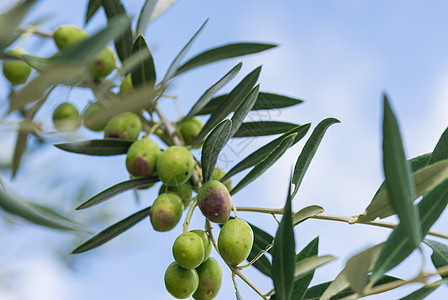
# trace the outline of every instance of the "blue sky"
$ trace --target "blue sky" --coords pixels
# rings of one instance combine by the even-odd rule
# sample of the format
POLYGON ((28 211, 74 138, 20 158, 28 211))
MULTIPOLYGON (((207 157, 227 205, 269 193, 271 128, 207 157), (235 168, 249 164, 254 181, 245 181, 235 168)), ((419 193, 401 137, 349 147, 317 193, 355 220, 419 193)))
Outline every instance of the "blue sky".
MULTIPOLYGON (((261 54, 219 63, 189 72, 175 80, 169 92, 176 96, 184 114, 204 91, 239 61, 243 61, 243 70, 224 90, 228 90, 255 67, 264 65, 259 81, 262 90, 305 99, 305 103, 293 108, 250 117, 304 123, 312 122, 313 126, 326 117, 336 117, 342 122, 330 128, 313 161, 294 202, 294 210, 312 204, 321 205, 328 214, 347 216, 361 213, 368 204, 383 178, 381 163, 381 94, 387 92, 399 121, 407 156, 412 157, 432 151, 439 137, 448 124, 448 77, 447 2, 350 0, 318 1, 180 1, 149 26, 145 36, 153 53, 158 74, 162 77, 171 61, 206 18, 211 18, 190 52, 191 56, 213 46, 239 41, 260 41, 278 43, 279 47, 261 54)), ((98 249, 77 258, 71 270, 54 253, 65 254, 73 241, 68 235, 24 224, 2 226, 0 233, 4 246, 0 251, 0 261, 4 267, 0 275, 0 294, 1 299, 171 299, 163 287, 163 272, 172 260, 170 252, 172 242, 181 231, 180 226, 168 233, 156 233, 145 220, 130 231, 98 249)), ((84 157, 50 149, 39 153, 39 159, 26 158, 28 174, 22 172, 12 184, 16 189, 37 201, 69 210, 75 206, 65 200, 68 193, 78 192, 70 184, 71 180, 87 179, 91 182, 85 198, 127 178, 123 157, 105 158, 84 157), (64 170, 54 184, 44 184, 39 190, 35 187, 60 170, 64 170)), ((361 225, 350 225, 315 220, 306 222, 296 229, 297 251, 319 234, 321 254, 333 254, 339 259, 316 272, 313 284, 333 279, 350 256, 387 238, 389 231, 361 225)), ((290 171, 302 147, 302 141, 264 175, 234 197, 233 201, 239 206, 281 207, 284 203, 290 171)), ((44 16, 51 17, 41 28, 51 31, 61 24, 82 25, 87 1, 40 0, 28 21, 44 16)), ((49 115, 54 106, 68 98, 81 109, 93 97, 89 93, 59 88, 38 116, 51 140, 92 138, 101 136, 82 130, 70 136, 53 134, 49 115)), ((89 222, 97 215, 109 214, 111 224, 139 209, 129 193, 88 212, 69 213, 78 220, 89 222)), ((227 156, 235 163, 271 138, 250 141, 248 146, 232 144, 225 149, 227 156)), ((56 51, 53 42, 30 38, 21 46, 34 54, 51 56, 56 51)), ((238 215, 275 234, 276 223, 272 218, 251 213, 238 215)), ((392 274, 408 278, 417 272, 421 261, 414 255, 406 265, 398 267, 392 274)), ((224 267, 224 283, 218 299, 231 299, 235 295, 229 272, 224 267)), ((270 283, 255 271, 248 271, 247 276, 266 291, 271 288, 270 283)), ((104 14, 100 12, 85 29, 91 33, 104 26, 104 14)), ((5 149, 0 158, 4 161, 12 151, 12 135, 3 130, 5 149)), ((368 299, 396 299, 417 288, 413 286, 397 292, 368 299)), ((144 1, 124 1, 129 14, 135 17, 144 1)), ((179 117, 172 102, 167 100, 161 105, 173 121, 179 117)), ((446 212, 432 230, 446 233, 447 217, 446 212)), ((256 299, 256 295, 242 283, 238 282, 244 299, 256 299)), ((141 192, 142 202, 149 203, 155 198, 155 191, 141 192)), ((428 299, 442 299, 447 290, 443 286, 428 299)), ((3 100, 8 90, 7 81, 0 80, 0 92, 3 100)), ((191 227, 202 227, 202 219, 196 211, 191 227)), ((0 10, 4 10, 12 1, 0 3, 0 10)), ((103 228, 97 224, 90 224, 94 232, 103 228)), ((228 170, 233 165, 221 163, 221 167, 228 170)), ((243 177, 235 176, 234 183, 243 177)))

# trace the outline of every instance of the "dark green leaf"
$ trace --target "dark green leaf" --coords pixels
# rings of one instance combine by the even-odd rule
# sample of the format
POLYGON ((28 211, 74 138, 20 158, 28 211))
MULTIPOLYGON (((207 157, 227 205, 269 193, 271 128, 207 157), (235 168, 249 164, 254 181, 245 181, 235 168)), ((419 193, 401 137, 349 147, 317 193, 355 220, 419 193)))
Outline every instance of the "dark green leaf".
POLYGON ((230 135, 230 137, 233 137, 235 133, 239 130, 243 121, 252 108, 257 98, 259 91, 259 85, 257 85, 250 91, 243 101, 235 111, 234 115, 232 117, 232 127, 230 135))
MULTIPOLYGON (((297 300, 302 300, 312 279, 314 275, 314 270, 311 273, 295 281, 293 290, 292 299, 297 300)), ((317 237, 309 243, 305 248, 303 248, 301 252, 297 254, 296 258, 296 262, 304 261, 304 259, 318 255, 318 251, 319 237, 317 237)))
POLYGON ((54 146, 65 151, 74 153, 90 155, 99 156, 108 156, 115 155, 126 154, 128 149, 133 142, 134 141, 129 140, 117 139, 104 139, 100 140, 89 140, 85 141, 75 142, 56 144, 54 146))
MULTIPOLYGON (((260 92, 257 101, 252 109, 253 111, 260 110, 265 110, 285 108, 302 103, 304 101, 297 99, 281 95, 264 92, 260 92)), ((204 115, 213 113, 228 95, 229 94, 224 94, 226 95, 221 95, 214 98, 196 114, 200 115, 204 115)))
POLYGON ((96 235, 91 238, 71 252, 72 254, 76 254, 88 251, 101 245, 109 241, 122 233, 135 225, 142 220, 148 216, 151 207, 149 207, 137 212, 130 216, 116 223, 100 232, 96 235))
POLYGON ((198 36, 199 34, 203 29, 208 21, 208 18, 201 26, 198 30, 184 47, 176 57, 171 64, 163 80, 165 83, 170 79, 175 76, 176 73, 179 67, 181 61, 184 57, 198 36))
POLYGON ((286 151, 292 144, 297 134, 298 133, 294 133, 284 138, 280 144, 273 150, 262 160, 258 163, 255 166, 231 191, 230 194, 233 195, 239 191, 257 178, 261 175, 277 161, 286 151))
POLYGON ((88 4, 88 5, 85 17, 85 23, 87 26, 87 24, 93 16, 94 16, 101 6, 101 0, 90 0, 88 4))
POLYGON ((215 168, 216 163, 220 152, 225 145, 229 138, 232 126, 232 120, 226 119, 216 126, 209 135, 205 141, 202 150, 201 157, 203 180, 204 183, 210 180, 212 174, 215 168))
POLYGON ((251 90, 257 81, 262 67, 258 67, 245 77, 231 92, 212 114, 209 119, 205 124, 198 136, 194 144, 199 144, 212 128, 213 128, 219 123, 229 114, 237 109, 244 100, 251 90))
POLYGON ((400 220, 401 225, 409 236, 415 247, 417 247, 422 239, 421 228, 419 221, 418 211, 413 203, 416 196, 413 180, 411 179, 409 167, 406 160, 399 127, 386 95, 384 95, 383 133, 383 165, 386 184, 388 191, 390 203, 400 220))
POLYGON ((242 171, 255 165, 266 158, 274 149, 280 145, 284 138, 293 133, 297 133, 296 137, 291 145, 292 146, 305 136, 310 127, 310 124, 305 124, 305 125, 297 127, 285 133, 281 136, 272 141, 254 152, 241 161, 230 170, 226 174, 221 180, 221 182, 225 181, 232 176, 242 171))
POLYGON ((276 295, 276 299, 285 300, 291 300, 294 282, 295 262, 295 243, 292 222, 291 199, 291 178, 288 187, 288 191, 286 203, 283 210, 283 217, 280 223, 276 234, 273 248, 272 271, 272 276, 276 295))
POLYGON ((144 4, 142 9, 141 9, 136 28, 136 35, 144 34, 148 25, 151 21, 151 17, 158 1, 159 0, 146 0, 144 4))
MULTIPOLYGON (((262 249, 266 249, 267 246, 273 243, 274 239, 275 238, 268 233, 264 231, 250 223, 247 223, 251 226, 254 236, 254 245, 262 249)), ((267 252, 268 253, 272 253, 272 248, 267 252)))
POLYGON ((293 215, 293 227, 316 215, 321 213, 325 210, 321 207, 316 205, 312 205, 302 209, 293 215))
POLYGON ((243 123, 239 129, 233 137, 244 137, 265 136, 279 134, 281 134, 299 126, 299 125, 291 123, 286 122, 270 121, 259 121, 255 122, 249 122, 243 123))
POLYGON ((439 287, 441 285, 436 285, 438 286, 427 287, 423 287, 419 289, 405 297, 404 297, 399 300, 422 300, 424 299, 439 287))
POLYGON ((143 52, 147 54, 147 58, 141 61, 137 68, 136 68, 131 72, 132 82, 133 86, 136 88, 143 85, 147 85, 152 88, 154 87, 156 80, 156 73, 153 58, 151 53, 142 35, 139 35, 133 45, 132 50, 132 54, 136 54, 140 52, 143 52))
POLYGON ((441 160, 448 159, 448 127, 443 133, 440 138, 437 144, 432 153, 429 163, 433 163, 438 161, 441 160))
MULTIPOLYGON (((271 277, 271 271, 272 267, 271 263, 267 257, 263 254, 251 265, 254 267, 264 274, 265 275, 269 277, 271 277)), ((247 259, 250 262, 252 260, 260 253, 265 249, 258 246, 259 245, 253 244, 252 248, 247 259)))
POLYGON ((242 67, 242 63, 241 62, 234 67, 225 75, 217 82, 208 89, 205 92, 193 106, 187 115, 181 120, 184 122, 197 114, 211 99, 217 91, 218 91, 231 80, 235 77, 242 67))
POLYGON ((273 44, 249 43, 236 43, 222 46, 208 50, 194 57, 185 63, 177 69, 176 75, 178 75, 192 69, 208 64, 222 60, 256 53, 264 51, 272 48, 278 46, 273 44))
MULTIPOLYGON (((448 265, 448 246, 444 244, 440 243, 436 241, 425 239, 425 243, 432 248, 433 252, 432 256, 431 254, 431 259, 436 269, 438 269, 447 265, 448 265)), ((441 276, 444 278, 448 278, 448 275, 444 275, 446 276, 441 276)))
POLYGON ((119 194, 129 190, 146 187, 151 184, 156 182, 159 180, 157 176, 149 176, 145 177, 137 177, 117 184, 113 186, 108 188, 92 197, 80 205, 76 209, 78 210, 87 208, 101 203, 119 194))
POLYGON ((101 0, 102 4, 108 20, 109 25, 115 21, 115 19, 120 18, 124 19, 128 21, 127 25, 121 33, 121 35, 119 34, 114 39, 115 47, 119 58, 123 63, 131 54, 131 50, 132 46, 133 38, 131 27, 130 19, 127 15, 123 5, 120 0, 101 0))
MULTIPOLYGON (((372 272, 372 280, 375 281, 379 280, 385 273, 399 264, 415 250, 415 246, 410 239, 405 233, 405 231, 400 223, 392 232, 382 250, 372 272)), ((448 178, 424 196, 422 200, 418 203, 422 236, 425 236, 431 227, 440 216, 447 204, 448 200, 448 178)))
MULTIPOLYGON (((55 217, 60 215, 55 212, 51 215, 42 213, 42 209, 38 209, 30 202, 20 198, 16 197, 13 198, 11 195, 2 189, 0 189, 0 207, 4 210, 10 213, 20 217, 26 220, 35 224, 55 229, 69 231, 76 230, 71 223, 66 222, 64 218, 55 217)), ((52 211, 48 208, 46 208, 47 211, 52 211)))
POLYGON ((315 154, 326 131, 331 125, 336 123, 340 123, 340 121, 334 118, 327 118, 320 122, 313 131, 311 135, 305 144, 298 158, 294 168, 293 178, 294 190, 292 196, 294 198, 298 190, 311 161, 315 154))

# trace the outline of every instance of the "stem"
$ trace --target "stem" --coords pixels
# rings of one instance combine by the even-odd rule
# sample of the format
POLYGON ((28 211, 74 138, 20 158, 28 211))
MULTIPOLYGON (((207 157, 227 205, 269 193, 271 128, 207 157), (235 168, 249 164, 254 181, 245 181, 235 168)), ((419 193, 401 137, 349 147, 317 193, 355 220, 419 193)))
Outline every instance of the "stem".
POLYGON ((188 227, 192 216, 195 209, 197 205, 197 202, 193 199, 194 202, 193 203, 190 207, 187 214, 186 218, 183 225, 183 233, 187 232, 188 231, 188 227))
MULTIPOLYGON (((334 216, 334 215, 319 214, 317 215, 309 217, 313 219, 324 220, 342 222, 350 224, 358 224, 375 226, 380 227, 393 229, 398 225, 396 224, 379 221, 371 221, 363 223, 354 223, 355 218, 353 217, 334 216)), ((239 211, 243 211, 263 213, 272 214, 283 214, 283 209, 260 208, 254 207, 235 207, 239 211)), ((430 231, 429 230, 428 234, 434 236, 440 237, 448 240, 448 235, 436 232, 430 231)))
POLYGON ((41 31, 40 29, 35 26, 27 26, 18 30, 23 34, 31 34, 38 35, 42 37, 49 38, 53 38, 53 34, 48 32, 41 31))

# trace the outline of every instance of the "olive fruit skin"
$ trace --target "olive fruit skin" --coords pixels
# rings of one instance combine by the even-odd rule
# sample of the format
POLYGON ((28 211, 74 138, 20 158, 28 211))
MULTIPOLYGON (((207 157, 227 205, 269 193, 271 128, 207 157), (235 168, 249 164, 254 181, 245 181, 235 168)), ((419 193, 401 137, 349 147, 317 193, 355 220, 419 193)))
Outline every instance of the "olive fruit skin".
POLYGON ((194 269, 187 269, 180 267, 176 262, 172 262, 168 267, 165 273, 164 278, 165 286, 168 292, 174 297, 178 299, 186 299, 190 297, 197 289, 199 285, 199 277, 197 271, 194 269))
POLYGON ((142 129, 142 124, 140 119, 135 113, 126 112, 117 115, 110 119, 107 124, 104 130, 104 138, 117 138, 131 140, 136 140, 138 137, 142 129))
POLYGON ((54 41, 56 45, 59 50, 63 50, 69 48, 74 45, 87 38, 89 35, 81 29, 71 25, 62 25, 55 30, 53 36, 54 41))
POLYGON ((252 229, 248 223, 243 220, 239 219, 232 219, 225 223, 220 232, 218 239, 218 248, 221 256, 227 263, 231 265, 236 266, 245 260, 248 256, 251 250, 253 243, 253 233, 252 229))
POLYGON ((148 138, 143 138, 132 143, 127 152, 126 161, 126 167, 128 171, 131 175, 135 177, 144 176, 151 176, 155 171, 157 159, 159 155, 160 151, 159 147, 157 146, 155 142, 148 138))
POLYGON ((79 128, 81 124, 81 121, 78 110, 74 105, 70 103, 64 102, 59 105, 54 109, 52 117, 53 123, 55 128, 60 131, 73 131, 79 128))
POLYGON ((159 194, 166 192, 172 192, 177 194, 182 200, 184 207, 184 209, 186 209, 190 203, 192 199, 192 194, 193 188, 189 183, 188 181, 177 186, 168 186, 164 184, 160 187, 159 194))
POLYGON ((174 186, 179 185, 187 181, 191 176, 193 171, 194 165, 194 159, 190 152, 185 148, 181 146, 171 146, 161 153, 157 161, 157 173, 161 181, 165 184, 169 186, 174 186))
MULTIPOLYGON (((19 60, 7 59, 3 61, 3 73, 7 80, 13 85, 19 85, 25 83, 28 79, 32 70, 31 66, 29 66, 26 62, 19 60)), ((20 56, 27 53, 23 49, 17 48, 7 52, 7 54, 18 56, 20 56)))
POLYGON ((202 262, 205 262, 209 257, 211 252, 212 246, 210 238, 205 231, 199 230, 191 230, 190 232, 197 234, 202 240, 204 248, 204 258, 202 262))
POLYGON ((98 120, 97 121, 96 116, 104 110, 104 108, 100 103, 96 102, 92 102, 84 109, 83 114, 83 125, 88 129, 96 132, 103 131, 108 121, 109 120, 98 120))
POLYGON ((109 47, 107 46, 96 56, 92 63, 91 68, 92 74, 96 77, 105 77, 109 75, 115 68, 116 59, 113 50, 109 47))
POLYGON ((131 74, 128 74, 122 81, 120 85, 120 89, 119 94, 121 96, 125 96, 133 92, 134 92, 134 88, 132 82, 131 74))
POLYGON ((199 278, 199 285, 196 291, 193 295, 193 298, 197 300, 207 300, 214 299, 217 295, 220 289, 222 282, 222 272, 219 264, 214 258, 210 258, 196 268, 199 278))
POLYGON ((186 145, 192 145, 193 143, 196 139, 202 129, 204 125, 197 117, 192 117, 194 118, 189 119, 182 124, 180 128, 180 132, 184 141, 186 145))
MULTIPOLYGON (((216 180, 220 181, 224 176, 226 173, 225 171, 217 167, 216 166, 211 176, 211 180, 216 180)), ((230 192, 231 191, 233 187, 232 181, 229 177, 229 179, 226 179, 223 183, 227 188, 230 192)))
POLYGON ((183 208, 182 202, 179 196, 173 193, 164 193, 157 197, 150 209, 149 213, 150 221, 155 231, 163 232, 168 231, 174 228, 177 224, 182 216, 183 208))
POLYGON ((203 262, 204 254, 204 247, 203 242, 200 236, 192 232, 185 232, 178 236, 175 241, 173 245, 172 250, 173 256, 178 265, 184 268, 189 269, 193 269, 199 266, 203 262))
POLYGON ((231 198, 226 186, 220 182, 216 180, 212 180, 207 182, 199 189, 197 198, 197 202, 200 209, 202 213, 206 218, 212 222, 221 224, 225 223, 229 219, 232 205, 231 198))

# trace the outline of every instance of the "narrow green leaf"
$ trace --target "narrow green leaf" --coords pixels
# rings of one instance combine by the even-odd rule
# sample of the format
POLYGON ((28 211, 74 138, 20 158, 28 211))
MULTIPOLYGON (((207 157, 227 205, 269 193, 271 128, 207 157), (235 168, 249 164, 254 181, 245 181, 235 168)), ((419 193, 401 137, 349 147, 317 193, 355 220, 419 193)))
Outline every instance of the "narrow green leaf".
POLYGON ((422 300, 424 299, 437 289, 440 285, 436 285, 436 286, 427 287, 423 287, 415 291, 407 296, 400 299, 401 300, 422 300))
POLYGON ((233 137, 244 137, 265 136, 278 134, 282 134, 300 125, 287 122, 269 121, 257 121, 255 122, 249 122, 243 123, 239 129, 233 137))
POLYGON ((235 77, 242 67, 242 63, 241 62, 234 67, 225 75, 213 85, 208 89, 205 92, 193 106, 187 115, 181 120, 184 122, 189 119, 198 114, 198 113, 212 98, 217 91, 218 91, 231 80, 235 77))
POLYGON ((430 164, 436 162, 440 160, 448 159, 448 127, 443 133, 440 138, 433 151, 429 162, 430 164))
POLYGON ((415 189, 410 174, 409 167, 406 160, 399 127, 386 95, 384 95, 383 133, 383 165, 387 189, 388 189, 389 199, 391 205, 398 216, 403 227, 409 236, 416 248, 422 239, 420 228, 418 211, 414 205, 415 193, 415 189))
POLYGON ((340 121, 334 118, 327 118, 320 122, 313 131, 311 135, 305 144, 298 158, 294 168, 293 178, 294 190, 292 196, 294 198, 299 188, 305 174, 315 154, 326 131, 331 125, 336 123, 340 123, 340 121))
POLYGON ((130 19, 127 15, 123 5, 120 0, 101 0, 102 5, 106 14, 109 24, 114 23, 116 18, 121 18, 127 20, 127 25, 124 30, 120 32, 114 40, 116 50, 121 62, 124 62, 131 54, 131 50, 132 46, 133 38, 130 21, 130 19))
POLYGON ((177 69, 176 75, 178 75, 195 68, 218 61, 261 52, 278 46, 274 44, 250 43, 236 43, 234 44, 229 44, 214 48, 206 51, 194 57, 185 63, 177 69))
POLYGON ((96 235, 91 238, 71 252, 71 254, 76 254, 88 251, 101 245, 109 241, 132 227, 138 223, 149 215, 150 207, 149 207, 137 212, 130 216, 118 222, 100 232, 96 235))
MULTIPOLYGON (((404 229, 400 223, 393 231, 386 242, 372 271, 372 280, 375 281, 379 280, 385 273, 399 264, 407 257, 411 254, 416 247, 405 232, 404 229)), ((448 200, 448 178, 435 188, 425 195, 424 195, 422 200, 418 203, 422 236, 425 236, 431 227, 440 216, 447 204, 448 200)))
MULTIPOLYGON (((361 276, 364 276, 365 268, 369 270, 372 268, 384 244, 379 244, 363 251, 353 256, 348 260, 346 265, 342 271, 338 275, 335 280, 331 283, 322 295, 322 300, 326 300, 333 299, 332 297, 345 289, 349 288, 355 274, 362 274, 361 276), (359 269, 355 262, 364 260, 362 265, 359 269)), ((361 282, 364 282, 365 277, 362 278, 361 282)))
POLYGON ((147 57, 146 59, 141 61, 138 67, 131 72, 132 81, 133 87, 137 88, 142 85, 147 85, 152 88, 154 87, 156 80, 156 73, 153 58, 151 53, 142 35, 139 35, 133 45, 132 50, 132 55, 137 53, 142 52, 146 53, 147 57))
POLYGON ((324 256, 315 256, 306 258, 298 262, 296 262, 295 267, 294 276, 294 280, 297 280, 302 278, 306 275, 313 271, 317 268, 334 260, 336 258, 330 255, 326 255, 324 256))
MULTIPOLYGON (((268 233, 264 231, 250 223, 248 223, 251 227, 254 234, 254 245, 258 246, 259 248, 264 249, 269 245, 273 243, 274 239, 275 238, 268 233)), ((272 248, 266 253, 271 253, 272 255, 272 248)))
POLYGON ((85 24, 87 25, 88 23, 91 19, 94 16, 101 6, 101 0, 90 0, 88 4, 88 5, 85 17, 85 24))
POLYGON ((205 141, 202 150, 201 157, 203 180, 204 183, 210 180, 212 174, 214 170, 219 154, 229 139, 232 126, 232 120, 226 119, 216 126, 209 135, 205 141))
MULTIPOLYGON (((435 268, 438 269, 447 265, 448 265, 448 246, 439 242, 431 240, 426 239, 424 242, 433 249, 433 254, 431 255, 431 259, 435 268)), ((444 275, 446 276, 442 276, 443 278, 448 279, 448 275, 444 275)))
MULTIPOLYGON (((260 272, 269 277, 271 277, 271 273, 272 267, 271 263, 267 257, 263 254, 251 265, 260 271, 260 272)), ((247 259, 250 262, 252 260, 263 251, 264 251, 264 248, 261 248, 255 244, 254 243, 247 259)))
POLYGON ((297 127, 285 133, 264 146, 260 148, 245 158, 236 165, 230 170, 226 174, 221 180, 221 182, 225 181, 232 176, 242 171, 255 165, 266 158, 274 149, 280 145, 284 138, 293 133, 298 133, 294 140, 291 146, 297 143, 301 139, 305 136, 310 127, 310 123, 297 127))
MULTIPOLYGON (((415 189, 416 198, 415 199, 431 190, 444 180, 448 174, 448 160, 443 160, 432 164, 414 173, 412 177, 415 189)), ((384 218, 396 214, 392 207, 389 200, 389 193, 387 189, 384 189, 374 197, 364 213, 358 217, 357 222, 366 222, 371 221, 377 218, 384 218)))
MULTIPOLYGON (((279 109, 288 107, 299 104, 303 102, 303 100, 301 100, 281 95, 264 92, 260 92, 257 101, 252 109, 253 111, 260 110, 264 110, 279 109)), ((218 107, 225 99, 229 94, 224 94, 214 98, 196 114, 201 115, 205 115, 213 113, 218 107)))
POLYGON ((21 55, 21 59, 31 66, 34 69, 39 72, 40 72, 52 65, 54 62, 51 58, 46 58, 38 57, 26 54, 22 54, 24 55, 21 55))
POLYGON ((272 271, 272 276, 276 295, 275 299, 287 300, 291 299, 293 290, 295 266, 294 267, 295 259, 295 242, 292 224, 291 197, 291 180, 290 178, 286 203, 283 210, 283 217, 280 223, 276 234, 273 248, 272 271))
POLYGON ((146 0, 140 12, 136 28, 136 34, 137 36, 141 34, 143 35, 145 32, 147 27, 151 20, 151 17, 154 11, 154 9, 158 1, 159 0, 146 0))
POLYGON ((293 215, 293 226, 295 226, 316 215, 321 214, 325 210, 321 207, 316 205, 312 205, 302 209, 293 215))
POLYGON ((239 191, 257 178, 261 175, 277 161, 286 151, 291 145, 296 137, 297 133, 294 133, 284 138, 280 144, 273 150, 248 173, 231 191, 230 194, 233 195, 239 191))
POLYGON ((239 130, 243 121, 252 108, 257 98, 259 91, 259 85, 257 85, 250 91, 244 99, 243 101, 235 111, 234 115, 232 117, 232 127, 230 135, 230 137, 233 137, 235 133, 239 130))
MULTIPOLYGON (((35 224, 51 228, 60 230, 69 231, 76 230, 73 225, 60 218, 56 218, 57 213, 53 211, 53 215, 51 218, 48 214, 44 214, 34 206, 33 206, 31 202, 25 200, 17 197, 13 197, 3 189, 0 189, 0 207, 4 210, 10 213, 20 217, 26 220, 35 224)), ((51 209, 45 208, 49 211, 51 209)))
MULTIPOLYGON (((302 300, 309 285, 314 275, 314 270, 308 274, 299 279, 295 280, 293 290, 292 299, 297 300, 302 300)), ((317 256, 318 254, 319 237, 317 237, 309 243, 306 247, 302 249, 300 253, 297 254, 296 259, 296 263, 304 260, 310 257, 317 256)))
POLYGON ((101 140, 90 140, 84 141, 57 144, 53 145, 62 150, 69 152, 88 155, 101 156, 108 156, 115 155, 126 154, 128 149, 133 142, 129 140, 115 139, 103 139, 101 140))
POLYGON ((257 81, 262 67, 258 67, 245 77, 231 92, 226 98, 217 108, 212 114, 198 135, 194 145, 199 144, 212 128, 213 128, 225 118, 229 114, 237 109, 245 98, 250 92, 257 81))
POLYGON ((158 181, 159 180, 157 176, 147 176, 143 177, 138 177, 122 182, 110 187, 103 191, 95 195, 77 207, 76 210, 84 209, 101 203, 113 197, 126 191, 139 188, 143 188, 149 185, 158 181))
POLYGON ((198 30, 184 47, 176 57, 171 64, 163 80, 164 84, 165 83, 170 79, 175 76, 176 73, 179 67, 181 61, 191 47, 193 43, 197 38, 200 33, 204 28, 207 22, 208 22, 208 18, 201 26, 198 30))
MULTIPOLYGON (((321 297, 326 289, 333 283, 331 282, 326 282, 311 287, 307 290, 303 299, 304 300, 317 300, 321 299, 321 297)), ((335 300, 344 298, 353 294, 355 293, 352 290, 347 288, 342 290, 333 296, 332 295, 331 300, 335 300)), ((375 287, 380 285, 389 283, 394 281, 401 280, 401 279, 395 277, 389 276, 385 276, 385 277, 377 282, 374 286, 375 287)))

